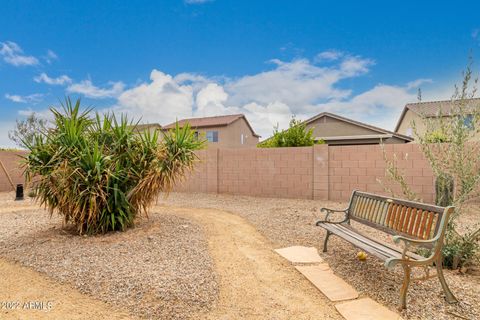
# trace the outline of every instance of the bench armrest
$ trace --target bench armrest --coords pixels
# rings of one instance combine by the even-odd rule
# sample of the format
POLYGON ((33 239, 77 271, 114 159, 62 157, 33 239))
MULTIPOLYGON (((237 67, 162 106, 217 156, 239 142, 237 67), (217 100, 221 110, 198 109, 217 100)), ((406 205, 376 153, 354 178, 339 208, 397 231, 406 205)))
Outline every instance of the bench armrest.
POLYGON ((414 245, 428 245, 433 244, 437 241, 439 237, 438 236, 428 240, 424 240, 409 238, 402 236, 393 236, 393 239, 394 243, 398 244, 401 241, 405 243, 405 244, 414 245))
POLYGON ((403 241, 404 245, 401 257, 393 257, 386 260, 384 266, 391 270, 395 265, 400 264, 405 264, 407 263, 411 265, 421 266, 432 262, 437 255, 437 250, 435 250, 430 256, 420 260, 411 261, 407 254, 411 245, 415 246, 420 245, 426 246, 433 245, 438 241, 438 237, 433 238, 428 240, 415 239, 397 235, 398 236, 393 236, 393 242, 397 244, 403 241))
POLYGON ((338 224, 343 223, 349 220, 349 215, 348 208, 346 209, 340 210, 325 208, 321 208, 320 211, 322 212, 326 212, 326 214, 324 220, 320 220, 316 222, 317 227, 318 226, 323 223, 327 223, 338 224), (342 221, 336 222, 330 221, 330 215, 336 213, 342 213, 344 214, 344 218, 342 221))
POLYGON ((390 258, 385 261, 385 266, 390 269, 394 267, 397 263, 403 263, 407 262, 412 265, 424 265, 430 263, 436 259, 441 252, 440 247, 435 245, 438 241, 440 239, 440 235, 438 235, 432 239, 426 240, 414 239, 402 236, 394 236, 393 241, 398 244, 401 240, 404 244, 404 246, 401 258, 390 258), (414 246, 419 245, 428 246, 432 246, 433 250, 430 255, 430 256, 425 258, 425 259, 413 261, 413 263, 407 256, 407 252, 412 244, 414 246))

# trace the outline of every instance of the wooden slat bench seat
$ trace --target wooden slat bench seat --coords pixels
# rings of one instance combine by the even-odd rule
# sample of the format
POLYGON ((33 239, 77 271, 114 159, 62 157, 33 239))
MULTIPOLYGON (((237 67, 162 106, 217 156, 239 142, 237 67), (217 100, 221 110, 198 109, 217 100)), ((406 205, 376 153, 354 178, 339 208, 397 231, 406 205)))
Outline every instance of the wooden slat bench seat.
POLYGON ((317 222, 316 225, 326 229, 327 233, 325 238, 323 251, 327 252, 327 246, 330 235, 336 235, 357 247, 382 260, 387 268, 392 268, 397 265, 402 265, 405 275, 402 287, 400 291, 400 309, 406 308, 406 296, 410 280, 411 267, 423 267, 427 268, 434 265, 448 303, 453 303, 457 301, 445 281, 442 268, 442 252, 443 240, 449 218, 455 207, 442 207, 416 202, 386 197, 354 190, 347 208, 343 210, 337 210, 322 208, 321 211, 326 213, 325 219, 317 222), (384 232, 393 236, 393 241, 397 244, 403 244, 402 249, 363 234, 350 225, 351 220, 384 232), (430 249, 430 257, 423 257, 411 251, 416 246, 430 249), (337 221, 330 219, 337 214, 343 215, 337 221))

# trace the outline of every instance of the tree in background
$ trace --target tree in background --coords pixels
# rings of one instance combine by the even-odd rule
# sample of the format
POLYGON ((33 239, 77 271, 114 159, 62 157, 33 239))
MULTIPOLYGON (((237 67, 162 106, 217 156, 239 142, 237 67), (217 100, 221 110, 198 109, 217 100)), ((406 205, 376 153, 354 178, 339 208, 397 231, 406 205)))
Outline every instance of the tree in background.
POLYGON ((294 147, 311 146, 315 144, 321 144, 325 142, 323 140, 317 141, 313 138, 313 129, 307 129, 305 124, 303 122, 292 117, 292 118, 289 124, 289 128, 285 130, 279 131, 278 126, 274 127, 274 132, 272 137, 258 144, 257 147, 264 148, 290 147, 294 147))
POLYGON ((51 107, 54 118, 53 127, 45 132, 35 132, 30 140, 25 142, 29 153, 25 158, 25 172, 27 181, 35 180, 35 195, 40 204, 48 208, 51 215, 55 212, 63 216, 66 223, 72 223, 80 234, 93 234, 125 229, 134 225, 135 217, 140 213, 146 213, 148 206, 159 196, 159 192, 168 192, 193 166, 196 156, 194 151, 202 147, 203 141, 198 140, 188 125, 180 129, 177 123, 176 128, 164 134, 163 140, 159 140, 159 131, 151 133, 147 130, 139 134, 125 116, 118 119, 112 114, 90 116, 91 110, 80 111, 80 99, 74 105, 68 97, 60 110, 51 107))
POLYGON ((22 148, 25 148, 33 142, 35 134, 46 131, 47 125, 47 120, 38 117, 35 113, 31 113, 26 119, 22 120, 16 120, 15 128, 8 133, 10 139, 18 146, 22 148))
MULTIPOLYGON (((443 206, 451 205, 455 206, 455 211, 449 224, 444 247, 444 264, 453 268, 466 266, 475 258, 479 248, 480 228, 478 214, 476 221, 472 221, 471 229, 462 233, 458 230, 457 224, 458 218, 464 214, 469 203, 473 200, 478 200, 480 193, 480 144, 478 140, 480 133, 480 102, 474 99, 477 91, 477 79, 472 79, 472 63, 471 59, 463 75, 463 81, 460 87, 456 86, 451 99, 452 108, 443 110, 433 117, 422 116, 423 133, 419 128, 419 123, 412 122, 413 131, 415 139, 432 169, 435 176, 436 204, 443 206)), ((396 163, 396 157, 389 161, 384 153, 384 158, 387 164, 386 175, 390 180, 400 184, 403 195, 412 200, 422 200, 407 184, 396 163)))

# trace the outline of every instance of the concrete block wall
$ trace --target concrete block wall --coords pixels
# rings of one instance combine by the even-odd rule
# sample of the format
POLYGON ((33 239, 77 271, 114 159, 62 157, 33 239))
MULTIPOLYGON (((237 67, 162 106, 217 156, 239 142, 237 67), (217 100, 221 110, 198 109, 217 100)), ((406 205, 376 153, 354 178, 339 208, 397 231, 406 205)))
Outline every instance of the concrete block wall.
MULTIPOLYGON (((0 159, 5 167, 13 182, 15 186, 18 184, 24 184, 25 180, 23 174, 23 169, 20 164, 21 156, 28 154, 23 151, 0 151, 0 159)), ((0 166, 0 192, 13 191, 10 183, 5 173, 0 166)))
MULTIPOLYGON (((385 175, 385 163, 381 147, 377 145, 353 146, 337 146, 317 145, 312 147, 284 148, 212 149, 197 151, 198 158, 193 171, 189 173, 185 180, 177 185, 173 190, 182 192, 221 193, 264 197, 297 198, 342 201, 348 200, 352 191, 356 189, 373 193, 386 194, 385 189, 377 180, 381 180, 398 194, 400 194, 399 185, 387 182, 385 175)), ((387 157, 391 159, 395 153, 399 168, 407 183, 427 202, 432 203, 434 199, 434 175, 417 144, 396 144, 385 146, 387 157)), ((19 151, 0 151, 0 157, 15 184, 24 183, 23 170, 19 165, 20 156, 27 153, 19 151)), ((0 191, 11 191, 12 189, 5 174, 0 169, 0 191)))
MULTIPOLYGON (((400 195, 400 187, 386 178, 385 171, 386 165, 380 145, 351 146, 338 146, 316 145, 312 147, 290 148, 267 148, 202 150, 198 154, 200 159, 195 168, 195 172, 191 174, 184 184, 176 188, 177 191, 219 193, 269 197, 317 199, 322 200, 347 201, 354 189, 381 194, 387 194, 384 185, 400 195)), ((434 175, 417 144, 413 144, 384 145, 387 158, 392 159, 395 153, 400 172, 415 192, 426 202, 434 202, 434 175)))
POLYGON ((207 171, 207 167, 214 165, 210 162, 210 164, 207 157, 207 150, 201 150, 197 152, 198 159, 196 162, 192 171, 186 176, 184 180, 178 182, 173 191, 184 192, 195 192, 206 193, 208 192, 207 185, 208 178, 207 171))
POLYGON ((272 197, 293 198, 312 198, 313 193, 313 165, 312 161, 313 149, 309 147, 301 148, 284 148, 264 149, 260 148, 244 149, 219 149, 218 188, 219 193, 272 197))
MULTIPOLYGON (((386 194, 384 186, 388 187, 397 194, 401 195, 401 190, 399 185, 388 180, 385 175, 386 163, 383 157, 382 147, 378 145, 368 145, 364 146, 351 146, 329 147, 329 200, 334 200, 343 201, 348 199, 352 191, 356 189, 373 193, 386 194)), ((385 145, 385 152, 388 159, 393 160, 395 155, 397 164, 400 172, 404 177, 408 185, 426 202, 430 202, 434 201, 434 175, 428 162, 424 157, 418 145, 414 144, 397 144, 393 145, 385 145)))

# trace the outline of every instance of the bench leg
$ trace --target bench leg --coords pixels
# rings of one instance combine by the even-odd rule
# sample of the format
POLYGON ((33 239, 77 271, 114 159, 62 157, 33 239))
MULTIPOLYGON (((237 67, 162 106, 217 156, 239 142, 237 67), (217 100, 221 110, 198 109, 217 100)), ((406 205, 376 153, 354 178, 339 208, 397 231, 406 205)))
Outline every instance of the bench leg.
POLYGON ((402 265, 404 270, 404 279, 400 292, 400 304, 399 309, 400 311, 404 309, 406 309, 406 298, 410 280, 411 267, 407 265, 402 265))
POLYGON ((331 234, 331 232, 327 230, 326 236, 324 241, 323 252, 327 252, 327 246, 328 240, 331 234))
POLYGON ((449 288, 444 277, 443 270, 442 261, 442 257, 440 257, 436 263, 435 262, 437 273, 437 275, 442 286, 443 290, 445 294, 445 298, 448 303, 454 303, 458 302, 458 301, 449 288))

